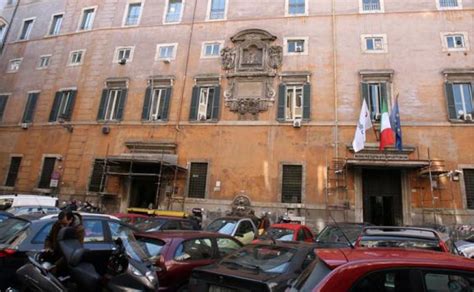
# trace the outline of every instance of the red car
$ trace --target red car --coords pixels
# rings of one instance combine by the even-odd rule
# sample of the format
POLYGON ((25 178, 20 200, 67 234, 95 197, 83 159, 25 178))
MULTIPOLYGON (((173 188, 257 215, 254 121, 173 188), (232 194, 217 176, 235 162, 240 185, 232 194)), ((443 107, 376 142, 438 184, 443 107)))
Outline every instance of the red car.
POLYGON ((117 213, 112 215, 118 218, 123 222, 132 225, 134 225, 142 222, 151 217, 146 215, 141 214, 127 213, 117 213))
POLYGON ((363 248, 345 249, 320 249, 316 251, 317 255, 316 261, 304 271, 287 291, 316 291, 320 292, 349 291, 353 292, 392 291, 416 292, 423 291, 474 291, 474 261, 447 253, 423 250, 389 248, 385 249, 363 248))
POLYGON ((217 233, 200 231, 175 231, 165 230, 167 231, 140 233, 134 235, 148 254, 151 260, 155 262, 158 270, 159 286, 159 291, 186 291, 191 272, 194 268, 211 264, 217 260, 230 253, 241 248, 243 244, 231 236, 217 233))
POLYGON ((274 224, 270 226, 262 236, 253 241, 253 243, 259 243, 257 242, 267 241, 271 239, 283 241, 295 241, 314 242, 314 236, 310 229, 304 225, 293 223, 283 223, 281 224, 274 224))

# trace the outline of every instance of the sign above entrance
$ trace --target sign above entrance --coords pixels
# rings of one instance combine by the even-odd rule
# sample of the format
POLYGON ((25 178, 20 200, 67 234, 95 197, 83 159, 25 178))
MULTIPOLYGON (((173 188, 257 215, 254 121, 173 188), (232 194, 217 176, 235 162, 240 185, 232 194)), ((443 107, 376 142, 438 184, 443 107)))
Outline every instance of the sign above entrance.
POLYGON ((408 154, 398 153, 355 153, 354 156, 355 159, 368 160, 398 160, 396 161, 405 160, 409 160, 409 158, 408 154))

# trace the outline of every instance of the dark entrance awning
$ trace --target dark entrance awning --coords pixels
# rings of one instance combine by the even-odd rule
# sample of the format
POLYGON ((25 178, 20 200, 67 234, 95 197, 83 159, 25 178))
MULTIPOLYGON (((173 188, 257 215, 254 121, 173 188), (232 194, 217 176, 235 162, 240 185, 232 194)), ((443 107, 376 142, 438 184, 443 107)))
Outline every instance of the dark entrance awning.
POLYGON ((346 162, 347 166, 352 167, 377 167, 400 168, 410 168, 417 169, 427 167, 431 164, 428 160, 376 160, 354 159, 347 159, 346 162))
POLYGON ((108 166, 107 173, 109 175, 118 175, 141 176, 159 176, 163 174, 160 170, 161 166, 172 169, 175 169, 179 171, 185 172, 187 171, 186 167, 179 166, 177 160, 177 154, 156 154, 134 153, 124 153, 124 154, 113 156, 107 156, 106 162, 108 166))

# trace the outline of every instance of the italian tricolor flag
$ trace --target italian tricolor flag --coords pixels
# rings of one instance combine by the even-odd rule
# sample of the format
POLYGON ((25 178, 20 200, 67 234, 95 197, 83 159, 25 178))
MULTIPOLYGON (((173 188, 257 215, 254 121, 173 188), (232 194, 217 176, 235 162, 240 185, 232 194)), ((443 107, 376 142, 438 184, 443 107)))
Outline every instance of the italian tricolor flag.
POLYGON ((391 126, 390 121, 387 105, 387 103, 382 97, 382 104, 381 113, 382 111, 380 130, 380 144, 379 148, 380 150, 384 150, 384 148, 395 143, 394 138, 394 133, 391 126))

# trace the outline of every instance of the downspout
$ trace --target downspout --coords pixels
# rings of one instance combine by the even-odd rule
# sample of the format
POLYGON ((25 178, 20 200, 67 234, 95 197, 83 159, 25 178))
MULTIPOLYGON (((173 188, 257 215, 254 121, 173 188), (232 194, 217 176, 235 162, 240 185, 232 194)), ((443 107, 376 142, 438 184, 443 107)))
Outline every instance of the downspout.
MULTIPOLYGON (((194 28, 195 16, 198 3, 198 0, 196 0, 195 3, 193 10, 193 13, 191 25, 190 32, 187 49, 187 54, 184 72, 183 80, 183 84, 181 92, 180 100, 179 105, 179 110, 177 120, 175 127, 176 130, 175 135, 175 142, 177 145, 177 140, 178 134, 180 131, 180 124, 182 111, 182 107, 187 80, 187 74, 190 58, 190 48, 191 48, 193 32, 194 28)), ((184 10, 183 13, 184 15, 184 10)))
POLYGON ((10 22, 10 23, 6 25, 8 26, 2 41, 0 49, 0 54, 2 54, 6 43, 7 41, 8 36, 15 16, 20 3, 20 0, 17 0, 17 2, 15 6, 15 8, 11 17, 10 22))
POLYGON ((338 119, 338 103, 337 80, 337 52, 336 47, 337 43, 336 26, 336 9, 335 4, 336 6, 335 0, 332 0, 332 36, 333 58, 333 83, 334 105, 334 111, 335 127, 334 131, 335 151, 335 158, 339 158, 339 139, 338 134, 339 136, 338 127, 339 122, 338 119))

